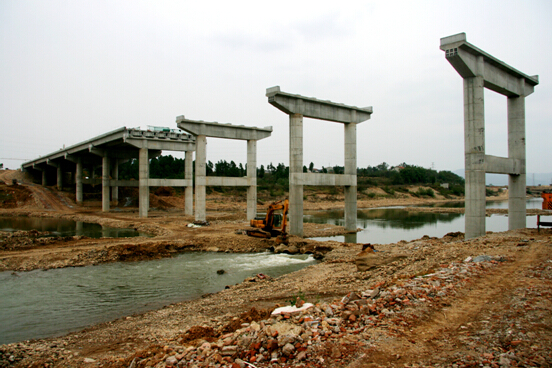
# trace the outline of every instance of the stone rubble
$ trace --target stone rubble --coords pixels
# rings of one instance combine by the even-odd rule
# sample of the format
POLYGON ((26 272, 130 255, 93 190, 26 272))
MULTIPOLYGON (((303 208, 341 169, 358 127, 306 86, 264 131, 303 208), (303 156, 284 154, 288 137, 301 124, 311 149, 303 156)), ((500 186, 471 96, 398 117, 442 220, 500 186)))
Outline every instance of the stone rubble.
MULTIPOLYGON (((478 262, 467 258, 464 262, 442 265, 438 271, 391 285, 379 283, 373 289, 347 293, 341 300, 335 300, 330 303, 320 303, 306 310, 290 314, 273 315, 269 318, 242 324, 240 328, 232 332, 220 334, 217 340, 209 341, 199 338, 179 346, 178 341, 164 347, 165 353, 162 359, 144 356, 134 361, 137 367, 147 366, 164 367, 241 367, 317 367, 338 365, 355 357, 349 354, 361 347, 370 347, 379 339, 370 332, 376 327, 393 325, 400 326, 407 325, 407 312, 411 306, 437 304, 445 297, 452 294, 470 278, 505 261, 502 257, 486 257, 478 262), (333 361, 321 361, 319 352, 329 348, 329 356, 333 361)), ((510 355, 504 354, 496 357, 484 356, 486 362, 493 358, 503 366, 507 366, 512 359, 510 355)))

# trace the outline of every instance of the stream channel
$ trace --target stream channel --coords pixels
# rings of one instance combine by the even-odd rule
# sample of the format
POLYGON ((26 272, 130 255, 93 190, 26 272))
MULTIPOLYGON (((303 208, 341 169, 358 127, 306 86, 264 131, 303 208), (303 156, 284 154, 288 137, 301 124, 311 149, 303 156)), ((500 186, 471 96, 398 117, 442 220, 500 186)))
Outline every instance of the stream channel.
MULTIPOLYGON (((247 277, 260 273, 275 277, 317 263, 312 257, 305 255, 290 255, 265 253, 245 254, 190 252, 166 259, 146 261, 110 263, 92 266, 12 273, 8 271, 0 273, 0 344, 59 335, 95 324, 134 314, 157 309, 168 304, 200 297, 201 295, 221 291, 225 286, 241 282, 247 277), (221 275, 216 272, 222 268, 227 272, 221 275)), ((407 211, 402 207, 358 210, 357 227, 362 228, 361 232, 351 235, 314 239, 380 244, 393 243, 402 240, 408 241, 420 238, 425 235, 441 237, 450 232, 464 231, 464 214, 416 212, 407 211)), ((304 221, 343 225, 343 211, 320 211, 316 212, 305 212, 304 221)), ((507 215, 493 215, 486 218, 486 228, 490 231, 507 231, 507 215)), ((527 201, 527 208, 541 208, 542 199, 532 199, 527 201)), ((488 202, 488 208, 507 208, 507 202, 488 202)), ((536 216, 527 216, 527 227, 536 227, 536 216)), ((461 207, 462 204, 449 203, 445 206, 461 207)), ((36 230, 45 231, 44 226, 36 230)))

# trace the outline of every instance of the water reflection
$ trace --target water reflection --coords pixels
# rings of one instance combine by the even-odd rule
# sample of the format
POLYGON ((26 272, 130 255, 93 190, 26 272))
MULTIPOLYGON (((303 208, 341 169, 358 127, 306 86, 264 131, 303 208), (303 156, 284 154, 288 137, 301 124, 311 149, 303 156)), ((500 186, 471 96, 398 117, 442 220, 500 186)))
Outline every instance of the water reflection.
POLYGON ((149 234, 137 231, 133 229, 103 227, 99 224, 56 218, 11 217, 0 217, 0 231, 13 232, 23 230, 25 231, 36 230, 40 232, 50 232, 49 236, 65 237, 66 236, 86 236, 91 238, 112 237, 126 237, 149 236, 149 234))
MULTIPOLYGON (((441 237, 450 232, 464 232, 465 222, 463 213, 443 213, 415 212, 406 210, 402 206, 358 211, 357 228, 364 229, 356 234, 349 234, 341 236, 314 238, 321 241, 330 240, 353 243, 371 243, 380 244, 395 243, 402 240, 408 241, 421 238, 425 235, 433 237, 441 237)), ((305 212, 304 222, 344 226, 344 216, 343 211, 334 210, 330 211, 305 212)), ((508 230, 508 215, 493 215, 485 218, 487 231, 499 232, 508 230)), ((487 208, 508 208, 508 201, 487 202, 487 208)), ((527 201, 527 208, 541 208, 542 199, 536 198, 527 201)), ((526 226, 530 228, 536 228, 536 216, 527 216, 526 226)), ((439 204, 443 207, 459 207, 458 203, 439 204)))
MULTIPOLYGON (((465 202, 445 202, 443 203, 435 203, 416 205, 411 207, 420 207, 443 208, 465 208, 465 202)), ((486 208, 499 209, 508 209, 508 200, 488 200, 486 203, 486 208)), ((526 201, 526 209, 541 209, 543 200, 542 198, 531 198, 526 201)))
MULTIPOLYGON (((417 212, 409 211, 399 208, 378 208, 369 210, 359 210, 357 213, 357 227, 365 228, 373 226, 382 228, 409 229, 413 229, 425 227, 429 224, 446 223, 452 222, 458 218, 463 217, 463 214, 453 213, 445 213, 417 212)), ((304 222, 310 223, 327 224, 331 224, 339 226, 344 226, 344 215, 343 211, 332 210, 334 211, 315 212, 307 213, 304 217, 304 222)))

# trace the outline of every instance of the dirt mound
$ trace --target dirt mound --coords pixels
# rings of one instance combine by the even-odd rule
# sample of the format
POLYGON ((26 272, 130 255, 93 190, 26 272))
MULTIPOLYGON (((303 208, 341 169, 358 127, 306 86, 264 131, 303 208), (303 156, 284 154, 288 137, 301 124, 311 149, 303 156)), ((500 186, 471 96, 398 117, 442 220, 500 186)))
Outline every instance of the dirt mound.
POLYGON ((270 316, 273 309, 269 310, 270 309, 257 309, 253 306, 249 311, 242 313, 238 318, 234 319, 222 329, 222 333, 226 333, 233 332, 242 327, 242 323, 249 323, 255 321, 260 321, 266 319, 270 316))
POLYGON ((25 186, 17 185, 7 185, 0 182, 0 208, 15 208, 24 206, 29 203, 33 202, 32 193, 25 186))

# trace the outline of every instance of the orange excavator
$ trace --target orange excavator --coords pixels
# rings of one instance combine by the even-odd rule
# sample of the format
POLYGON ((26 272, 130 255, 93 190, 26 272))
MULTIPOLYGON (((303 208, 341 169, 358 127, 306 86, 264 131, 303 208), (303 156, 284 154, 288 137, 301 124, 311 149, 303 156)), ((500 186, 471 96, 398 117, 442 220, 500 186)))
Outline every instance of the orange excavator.
POLYGON ((288 199, 275 202, 269 205, 267 212, 265 217, 258 217, 250 221, 250 226, 254 228, 246 231, 248 236, 271 239, 270 238, 275 237, 276 243, 281 244, 279 243, 287 244, 288 240, 286 230, 287 220, 287 216, 289 205, 288 199))

